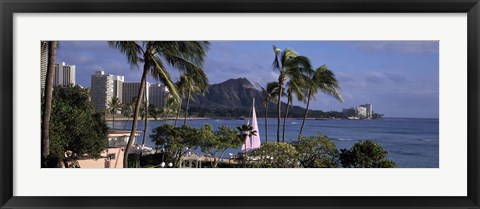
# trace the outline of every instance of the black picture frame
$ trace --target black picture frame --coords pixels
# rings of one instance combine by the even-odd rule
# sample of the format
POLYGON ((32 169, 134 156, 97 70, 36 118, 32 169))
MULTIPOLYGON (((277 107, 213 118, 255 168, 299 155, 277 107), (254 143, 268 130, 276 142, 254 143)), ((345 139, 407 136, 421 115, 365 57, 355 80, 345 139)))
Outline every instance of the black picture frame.
POLYGON ((1 119, 0 134, 0 162, 0 202, 1 208, 185 208, 466 208, 480 208, 479 185, 479 130, 478 125, 479 113, 478 108, 480 80, 479 74, 480 46, 479 37, 480 7, 479 0, 335 0, 257 0, 253 1, 241 0, 127 0, 71 0, 0 0, 2 22, 1 33, 0 80, 1 90, 0 115, 1 119), (464 197, 308 197, 148 197, 29 197, 13 196, 13 139, 13 121, 18 119, 13 118, 13 91, 13 17, 14 13, 88 13, 94 13, 265 13, 276 13, 280 12, 295 13, 432 13, 467 13, 468 23, 468 163, 468 195, 464 197))

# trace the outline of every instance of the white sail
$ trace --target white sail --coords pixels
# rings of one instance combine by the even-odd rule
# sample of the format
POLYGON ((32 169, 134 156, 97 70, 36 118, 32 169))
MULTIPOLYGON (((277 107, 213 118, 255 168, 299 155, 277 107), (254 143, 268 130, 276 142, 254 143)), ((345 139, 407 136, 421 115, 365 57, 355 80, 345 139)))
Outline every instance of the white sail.
POLYGON ((257 119, 255 109, 255 99, 253 99, 252 116, 252 124, 253 132, 256 134, 251 136, 253 137, 246 137, 245 142, 242 147, 242 150, 249 150, 259 148, 261 144, 260 139, 260 135, 258 127, 257 119))
POLYGON ((256 133, 256 135, 253 135, 251 138, 251 149, 261 148, 260 147, 261 143, 260 139, 260 135, 258 127, 257 119, 256 114, 255 107, 253 104, 252 117, 252 125, 254 133, 256 133))

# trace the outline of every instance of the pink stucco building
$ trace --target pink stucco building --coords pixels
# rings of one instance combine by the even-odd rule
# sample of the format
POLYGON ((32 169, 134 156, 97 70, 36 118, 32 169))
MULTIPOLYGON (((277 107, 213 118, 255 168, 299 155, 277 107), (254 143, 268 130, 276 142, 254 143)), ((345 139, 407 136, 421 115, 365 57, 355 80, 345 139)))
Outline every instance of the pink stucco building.
MULTIPOLYGON (((125 148, 128 142, 130 134, 130 130, 110 130, 108 133, 108 148, 102 151, 100 159, 85 158, 77 160, 80 168, 123 168, 123 163, 125 148)), ((135 138, 139 136, 139 132, 137 132, 135 138)))

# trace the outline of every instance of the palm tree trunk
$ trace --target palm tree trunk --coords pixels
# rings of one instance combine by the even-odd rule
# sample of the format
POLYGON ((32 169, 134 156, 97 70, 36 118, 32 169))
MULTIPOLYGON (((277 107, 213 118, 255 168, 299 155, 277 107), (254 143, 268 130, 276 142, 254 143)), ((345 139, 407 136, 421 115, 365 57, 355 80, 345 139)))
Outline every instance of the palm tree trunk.
POLYGON ((112 123, 112 129, 115 129, 115 125, 114 127, 115 123, 115 109, 114 112, 112 115, 113 120, 112 123))
POLYGON ((303 135, 302 134, 302 130, 303 132, 304 125, 308 112, 309 107, 309 103, 311 98, 312 91, 309 91, 307 102, 305 111, 303 121, 300 129, 299 136, 303 135))
POLYGON ((174 127, 176 127, 177 121, 178 121, 181 109, 182 102, 181 101, 177 110, 176 118, 174 123, 174 127))
POLYGON ((191 89, 189 89, 188 94, 186 106, 185 112, 184 125, 186 125, 187 118, 188 114, 189 105, 191 94, 191 89))
MULTIPOLYGON (((135 106, 133 117, 132 127, 127 146, 126 147, 124 155, 124 159, 123 164, 124 168, 128 168, 128 152, 129 148, 133 145, 134 139, 136 138, 135 133, 136 135, 137 121, 138 117, 141 103, 141 99, 137 99, 135 106)), ((148 55, 145 55, 145 60, 144 69, 141 80, 141 83, 137 98, 142 98, 145 88, 147 73, 148 73, 150 68, 150 64, 148 60, 150 59, 148 55)), ((147 45, 147 49, 151 48, 147 45)), ((148 49, 146 53, 150 53, 148 49)))
POLYGON ((268 117, 268 101, 265 108, 265 134, 266 142, 268 142, 268 119, 267 121, 268 117))
POLYGON ((281 98, 283 91, 283 79, 279 78, 279 92, 277 102, 277 142, 280 142, 280 129, 281 111, 281 98))
POLYGON ((129 116, 127 116, 127 120, 124 126, 124 130, 125 130, 129 120, 129 116))
MULTIPOLYGON (((148 106, 147 91, 144 91, 144 99, 145 105, 144 109, 145 107, 144 114, 145 116, 144 121, 144 125, 143 136, 142 145, 145 145, 146 140, 146 136, 148 120, 148 106)), ((148 88, 146 85, 146 79, 145 82, 145 87, 148 88)))
POLYGON ((286 121, 288 114, 289 106, 291 101, 289 98, 287 101, 285 112, 283 124, 283 129, 282 142, 285 142, 285 135, 286 125, 286 121))
MULTIPOLYGON (((48 59, 46 81, 44 93, 45 97, 44 106, 42 126, 42 154, 43 160, 45 160, 49 154, 49 131, 51 112, 52 107, 53 91, 53 85, 55 73, 56 55, 57 41, 50 41, 49 44, 48 55, 48 59)), ((46 165, 44 161, 41 165, 46 165)))

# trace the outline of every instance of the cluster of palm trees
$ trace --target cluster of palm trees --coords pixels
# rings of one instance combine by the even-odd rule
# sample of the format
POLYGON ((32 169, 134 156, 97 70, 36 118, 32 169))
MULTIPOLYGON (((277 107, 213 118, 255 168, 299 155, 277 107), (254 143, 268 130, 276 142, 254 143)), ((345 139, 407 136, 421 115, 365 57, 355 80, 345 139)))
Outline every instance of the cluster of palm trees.
POLYGON ((275 57, 273 64, 272 62, 273 69, 279 73, 278 81, 274 82, 269 82, 266 87, 260 87, 264 99, 263 104, 265 107, 265 125, 266 141, 268 141, 268 128, 267 115, 269 102, 273 102, 277 104, 277 142, 285 141, 286 120, 289 109, 293 104, 294 95, 297 100, 306 104, 305 112, 301 128, 299 134, 301 137, 307 115, 311 99, 315 99, 315 95, 320 91, 337 99, 338 101, 343 102, 343 98, 339 92, 340 86, 332 71, 325 65, 323 65, 313 70, 309 59, 288 48, 283 50, 273 46, 275 57), (281 113, 281 97, 287 97, 287 101, 284 113, 283 122, 283 128, 282 135, 280 135, 281 113))
MULTIPOLYGON (((169 90, 170 100, 181 107, 182 98, 186 97, 189 102, 193 90, 188 87, 195 86, 208 86, 208 79, 202 68, 204 59, 209 46, 209 42, 195 41, 108 41, 109 45, 123 53, 126 57, 129 63, 135 68, 143 63, 143 69, 140 86, 137 98, 142 98, 145 92, 147 77, 150 76, 154 79, 163 83, 169 90), (180 71, 181 76, 186 82, 185 86, 176 85, 172 80, 166 66, 166 64, 180 71)), ((130 135, 127 146, 127 150, 132 146, 135 138, 135 134, 137 127, 137 119, 140 113, 141 99, 138 99, 133 110, 133 121, 130 135)), ((128 167, 128 150, 124 155, 124 167, 128 167)), ((186 109, 186 114, 188 114, 188 103, 186 109)))
MULTIPOLYGON (((166 105, 169 110, 163 110, 167 119, 173 108, 176 115, 175 125, 176 125, 181 111, 183 100, 185 100, 185 113, 184 126, 187 122, 189 104, 193 95, 207 92, 209 85, 208 78, 203 69, 203 62, 209 47, 209 42, 203 41, 108 41, 109 45, 123 53, 134 70, 143 65, 141 83, 137 98, 145 98, 145 89, 148 76, 163 83, 168 88, 169 92, 166 105), (176 83, 172 81, 167 65, 180 71, 180 78, 176 83)), ((268 142, 268 106, 270 102, 277 103, 277 142, 280 142, 281 106, 281 97, 288 97, 285 109, 282 141, 285 141, 285 121, 288 115, 288 109, 293 105, 294 95, 298 101, 306 103, 306 109, 299 135, 302 133, 310 102, 319 91, 332 96, 343 103, 341 95, 338 91, 340 87, 332 71, 324 65, 313 70, 308 58, 300 55, 291 49, 281 50, 273 45, 275 57, 273 67, 279 74, 278 82, 269 82, 266 87, 261 88, 264 99, 263 104, 266 108, 265 115, 265 128, 266 138, 268 142)), ((42 50, 48 49, 48 59, 45 89, 45 98, 42 122, 42 156, 44 160, 49 154, 49 126, 56 56, 57 41, 42 42, 42 50)), ((137 127, 137 120, 141 115, 141 107, 143 102, 144 104, 143 112, 146 128, 149 108, 147 104, 140 99, 135 99, 123 114, 133 119, 130 135, 127 146, 127 150, 133 145, 137 127)), ((113 115, 113 129, 115 126, 115 115, 122 107, 118 98, 114 97, 109 103, 108 111, 113 115)), ((124 155, 124 167, 128 167, 128 150, 124 155)))

